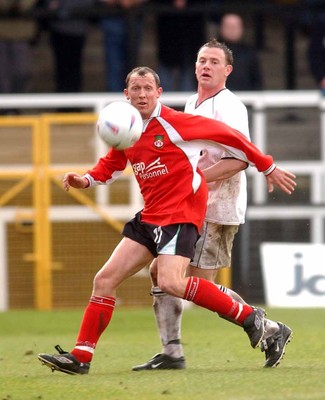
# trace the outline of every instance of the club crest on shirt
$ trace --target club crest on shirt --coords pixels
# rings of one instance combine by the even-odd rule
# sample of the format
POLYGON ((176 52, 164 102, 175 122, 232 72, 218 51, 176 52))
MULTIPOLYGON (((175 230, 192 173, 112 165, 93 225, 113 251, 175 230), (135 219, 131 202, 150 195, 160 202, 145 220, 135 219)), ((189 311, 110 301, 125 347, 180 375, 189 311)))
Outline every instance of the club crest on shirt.
POLYGON ((164 135, 155 135, 155 139, 153 144, 154 144, 155 147, 160 149, 161 148, 164 146, 164 135))

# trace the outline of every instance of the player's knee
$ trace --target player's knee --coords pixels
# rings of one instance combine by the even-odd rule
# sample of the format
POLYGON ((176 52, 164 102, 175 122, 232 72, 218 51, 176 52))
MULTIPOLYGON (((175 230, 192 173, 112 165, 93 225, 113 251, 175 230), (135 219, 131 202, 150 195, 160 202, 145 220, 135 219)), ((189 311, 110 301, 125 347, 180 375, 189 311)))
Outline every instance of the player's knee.
POLYGON ((94 289, 98 289, 102 287, 103 285, 103 277, 101 273, 100 274, 100 270, 95 276, 93 280, 93 287, 94 289))
POLYGON ((170 283, 162 281, 159 281, 159 286, 162 292, 169 294, 173 294, 170 292, 173 292, 173 285, 170 284, 170 283))
POLYGON ((95 276, 93 282, 93 287, 94 291, 102 291, 100 292, 113 290, 115 289, 114 286, 113 282, 108 274, 105 274, 103 270, 100 270, 95 276))
POLYGON ((179 282, 178 282, 174 280, 167 279, 161 278, 158 283, 160 290, 166 293, 174 296, 181 297, 181 290, 179 282))

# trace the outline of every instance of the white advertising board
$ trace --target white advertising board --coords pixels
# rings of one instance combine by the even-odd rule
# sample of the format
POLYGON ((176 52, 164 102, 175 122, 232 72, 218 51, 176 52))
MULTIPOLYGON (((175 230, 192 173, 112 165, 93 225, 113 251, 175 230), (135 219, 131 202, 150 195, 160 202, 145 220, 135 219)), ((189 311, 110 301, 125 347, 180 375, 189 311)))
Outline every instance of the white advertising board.
POLYGON ((325 245, 317 244, 295 243, 262 243, 260 248, 265 296, 267 305, 277 307, 325 307, 325 245))

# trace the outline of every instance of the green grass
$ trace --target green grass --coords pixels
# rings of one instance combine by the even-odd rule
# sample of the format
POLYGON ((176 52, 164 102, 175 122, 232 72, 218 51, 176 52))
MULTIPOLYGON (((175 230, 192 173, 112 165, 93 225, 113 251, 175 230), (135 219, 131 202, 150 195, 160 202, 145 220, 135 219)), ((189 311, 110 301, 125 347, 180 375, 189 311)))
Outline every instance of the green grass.
POLYGON ((280 366, 274 369, 263 369, 264 353, 251 349, 246 334, 239 328, 204 310, 195 307, 185 312, 183 320, 183 339, 188 369, 176 371, 131 372, 131 366, 145 361, 161 349, 151 308, 137 309, 117 308, 111 324, 102 337, 97 347, 89 376, 72 376, 56 372, 52 374, 49 368, 41 365, 36 356, 40 352, 53 352, 56 344, 69 351, 74 343, 82 314, 82 310, 45 312, 29 311, 13 311, 0 314, 0 400, 136 400, 262 400, 275 399, 310 400, 325 400, 325 309, 269 309, 268 316, 273 319, 283 321, 294 329, 294 338, 287 348, 286 356, 280 366))

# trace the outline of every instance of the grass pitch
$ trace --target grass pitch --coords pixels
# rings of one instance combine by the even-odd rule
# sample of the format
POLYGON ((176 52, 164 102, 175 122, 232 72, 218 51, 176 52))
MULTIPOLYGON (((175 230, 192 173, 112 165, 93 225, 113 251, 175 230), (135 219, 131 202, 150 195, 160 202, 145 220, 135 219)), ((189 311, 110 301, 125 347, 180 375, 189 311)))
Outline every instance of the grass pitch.
POLYGON ((219 318, 210 312, 196 307, 185 311, 183 319, 183 339, 188 369, 177 371, 157 371, 135 372, 131 371, 132 366, 145 361, 161 349, 151 308, 131 309, 117 307, 111 323, 98 344, 89 375, 73 376, 51 371, 37 360, 38 352, 55 352, 53 346, 59 344, 68 352, 73 346, 82 316, 83 310, 42 312, 34 311, 12 311, 0 314, 0 400, 177 400, 314 400, 325 400, 325 309, 267 309, 269 318, 287 323, 294 331, 294 338, 287 348, 285 358, 276 369, 263 369, 264 353, 251 349, 247 335, 239 328, 219 318))

